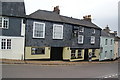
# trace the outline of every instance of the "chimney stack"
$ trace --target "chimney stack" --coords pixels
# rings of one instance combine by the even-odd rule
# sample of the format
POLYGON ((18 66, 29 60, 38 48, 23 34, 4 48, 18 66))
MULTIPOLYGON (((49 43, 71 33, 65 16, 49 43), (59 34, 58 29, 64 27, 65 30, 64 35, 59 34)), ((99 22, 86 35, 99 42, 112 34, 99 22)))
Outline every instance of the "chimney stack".
POLYGON ((90 21, 91 23, 91 15, 85 15, 87 16, 83 16, 83 19, 87 21, 90 21))
POLYGON ((111 30, 109 29, 108 25, 104 28, 106 29, 103 29, 105 32, 110 33, 111 30))
POLYGON ((60 11, 59 6, 58 6, 54 7, 53 13, 54 12, 58 14, 60 14, 60 11))

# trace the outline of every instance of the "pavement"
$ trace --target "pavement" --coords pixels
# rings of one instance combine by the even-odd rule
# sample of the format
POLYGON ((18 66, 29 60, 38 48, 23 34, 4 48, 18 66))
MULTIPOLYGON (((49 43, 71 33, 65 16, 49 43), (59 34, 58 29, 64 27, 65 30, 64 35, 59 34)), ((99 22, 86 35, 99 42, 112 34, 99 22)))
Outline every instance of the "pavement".
POLYGON ((30 64, 43 65, 72 65, 81 64, 85 64, 90 63, 95 64, 99 63, 100 64, 109 63, 113 63, 120 62, 120 59, 112 61, 91 61, 93 62, 83 61, 72 62, 66 61, 47 61, 33 60, 26 60, 28 61, 24 60, 26 61, 22 60, 18 60, 4 59, 0 59, 0 63, 3 64, 30 64))

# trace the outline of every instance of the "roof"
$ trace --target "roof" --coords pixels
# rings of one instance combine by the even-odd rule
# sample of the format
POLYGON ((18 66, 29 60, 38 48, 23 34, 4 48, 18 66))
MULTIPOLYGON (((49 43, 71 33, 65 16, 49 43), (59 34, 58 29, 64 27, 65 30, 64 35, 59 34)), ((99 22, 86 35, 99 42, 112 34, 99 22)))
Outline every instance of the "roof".
POLYGON ((114 37, 114 36, 102 30, 101 31, 101 36, 106 37, 114 37))
POLYGON ((116 36, 115 39, 115 41, 120 41, 120 37, 116 36))
POLYGON ((5 16, 12 16, 21 17, 25 17, 26 15, 25 9, 25 5, 24 2, 0 2, 0 6, 1 8, 0 9, 2 13, 0 13, 0 15, 5 16))
POLYGON ((77 19, 65 16, 60 15, 52 11, 40 10, 38 10, 33 13, 27 16, 27 18, 30 18, 44 20, 51 21, 60 22, 72 24, 82 26, 86 26, 87 27, 100 29, 102 29, 93 23, 89 21, 77 19))

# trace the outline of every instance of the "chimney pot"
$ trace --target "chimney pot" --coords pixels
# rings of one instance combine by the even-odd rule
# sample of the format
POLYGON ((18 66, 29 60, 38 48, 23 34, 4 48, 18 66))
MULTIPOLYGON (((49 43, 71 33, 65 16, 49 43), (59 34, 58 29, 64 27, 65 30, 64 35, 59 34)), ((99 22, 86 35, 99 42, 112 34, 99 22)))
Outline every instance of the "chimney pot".
POLYGON ((60 11, 59 6, 58 6, 54 7, 54 8, 53 12, 57 12, 55 13, 60 14, 60 11))

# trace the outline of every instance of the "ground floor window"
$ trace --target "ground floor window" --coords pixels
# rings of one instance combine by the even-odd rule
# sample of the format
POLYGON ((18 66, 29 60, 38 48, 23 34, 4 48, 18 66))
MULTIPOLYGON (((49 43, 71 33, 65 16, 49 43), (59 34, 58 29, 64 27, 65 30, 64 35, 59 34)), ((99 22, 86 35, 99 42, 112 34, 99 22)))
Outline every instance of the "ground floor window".
POLYGON ((77 50, 72 49, 71 52, 71 59, 77 58, 76 57, 75 55, 76 51, 77 50))
POLYGON ((96 57, 95 54, 95 49, 92 49, 92 57, 96 57))
POLYGON ((11 49, 11 39, 1 39, 1 49, 11 49))
POLYGON ((45 48, 33 47, 31 49, 31 54, 34 55, 45 54, 45 48))
POLYGON ((78 58, 82 58, 82 50, 80 48, 78 51, 78 58))
POLYGON ((107 51, 105 51, 105 59, 107 56, 107 51))

